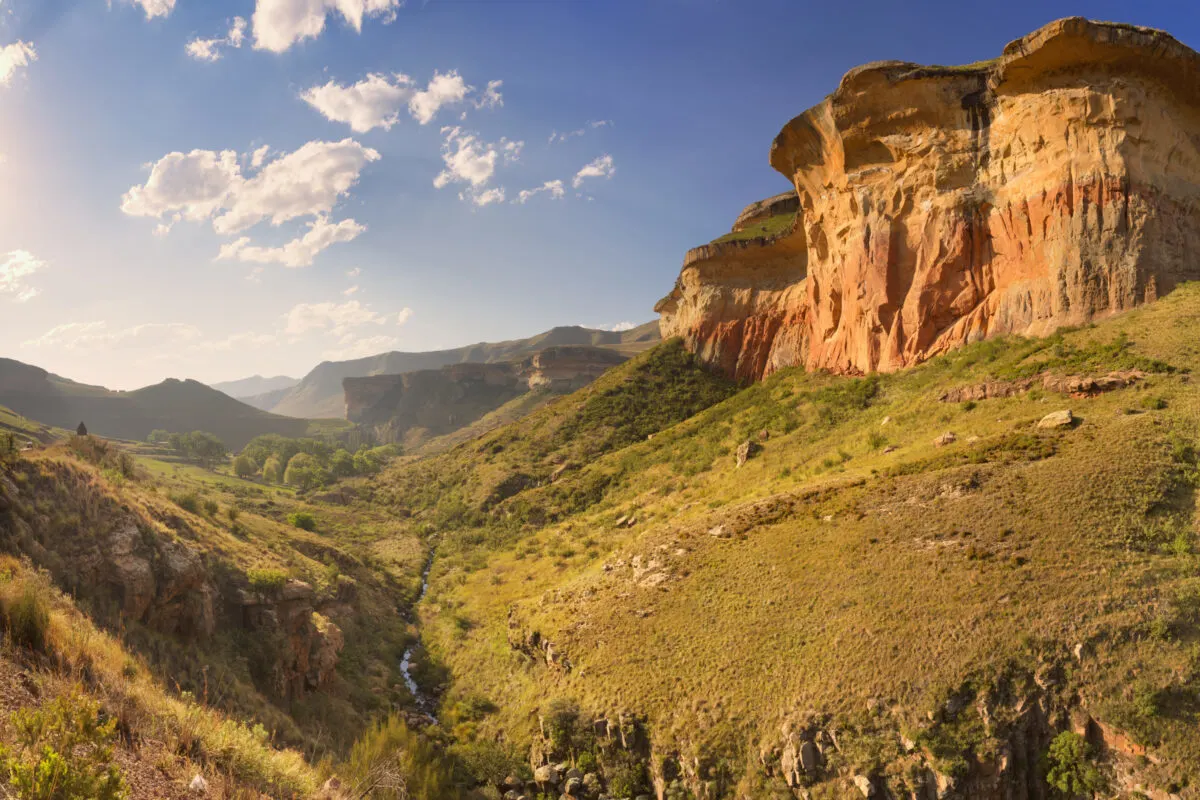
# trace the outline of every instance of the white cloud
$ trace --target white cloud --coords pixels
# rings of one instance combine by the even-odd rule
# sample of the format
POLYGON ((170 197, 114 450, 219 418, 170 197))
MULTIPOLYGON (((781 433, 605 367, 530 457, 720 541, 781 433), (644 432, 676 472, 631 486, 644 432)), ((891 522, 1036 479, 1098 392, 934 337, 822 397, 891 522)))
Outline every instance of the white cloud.
POLYGON ((189 153, 172 152, 151 166, 148 181, 127 191, 120 206, 126 214, 160 219, 156 234, 165 234, 174 223, 183 219, 194 221, 211 219, 215 232, 226 235, 238 234, 265 220, 276 226, 291 220, 312 217, 307 234, 279 248, 254 247, 246 236, 222 247, 219 257, 303 267, 329 245, 354 239, 365 228, 350 219, 330 224, 328 215, 339 200, 349 194, 366 164, 379 159, 379 153, 348 138, 339 142, 310 141, 297 150, 267 162, 267 148, 259 148, 249 158, 254 174, 244 175, 241 164, 247 157, 230 150, 220 152, 195 150, 189 153))
POLYGON ((610 326, 608 330, 615 332, 621 332, 631 330, 637 326, 634 322, 630 321, 623 321, 610 326))
POLYGON ((491 80, 487 85, 484 91, 474 102, 476 109, 489 109, 503 106, 503 94, 499 91, 504 82, 501 80, 491 80))
POLYGON ((434 180, 434 187, 442 188, 452 183, 467 183, 474 191, 481 191, 494 175, 498 159, 503 155, 505 162, 518 160, 524 142, 502 139, 496 143, 485 143, 474 134, 457 127, 442 129, 445 139, 443 147, 443 158, 446 168, 434 180))
POLYGON ((605 155, 597 158, 579 170, 573 180, 572 184, 574 188, 579 188, 586 178, 597 177, 608 179, 616 172, 612 155, 605 155))
POLYGON ((203 335, 196 326, 182 323, 148 323, 112 330, 102 321, 84 323, 68 323, 54 327, 38 338, 22 342, 25 347, 48 347, 66 350, 87 352, 120 348, 140 348, 193 342, 203 335))
POLYGON ((278 52, 285 51, 294 44, 305 39, 318 37, 325 28, 327 15, 338 12, 354 30, 361 33, 363 20, 367 17, 381 17, 386 24, 394 20, 397 10, 402 4, 401 0, 257 0, 252 20, 255 40, 255 48, 278 52))
POLYGON ((331 224, 326 217, 319 217, 309 224, 309 230, 301 237, 294 239, 279 247, 265 247, 252 245, 249 237, 242 237, 221 247, 218 256, 219 260, 238 260, 243 262, 264 264, 277 263, 290 268, 310 266, 317 255, 334 244, 352 241, 367 228, 350 218, 331 224))
POLYGON ((208 39, 197 38, 190 41, 185 48, 188 55, 195 59, 204 61, 215 62, 222 57, 222 51, 225 47, 240 48, 244 42, 247 25, 246 19, 240 17, 235 17, 225 37, 208 39))
MULTIPOLYGON (((466 83, 456 70, 446 73, 435 72, 424 89, 419 89, 417 83, 409 76, 399 73, 389 76, 373 72, 357 83, 346 85, 331 81, 321 86, 311 87, 300 94, 301 98, 329 120, 348 124, 355 132, 364 133, 378 127, 389 129, 399 121, 400 112, 406 105, 411 116, 423 125, 432 121, 443 108, 462 104, 475 89, 466 83)), ((490 108, 502 104, 501 81, 490 81, 486 89, 473 101, 475 108, 490 108)))
POLYGON ((413 81, 405 75, 397 74, 391 79, 381 74, 373 73, 357 83, 346 86, 331 81, 323 86, 313 87, 301 93, 301 98, 329 120, 348 124, 355 132, 364 133, 378 127, 389 129, 399 120, 399 110, 414 94, 413 81))
POLYGON ((26 68, 29 64, 37 59, 36 50, 32 44, 22 41, 18 41, 12 44, 0 46, 0 86, 8 86, 19 70, 26 68))
POLYGON ((514 202, 521 204, 525 203, 533 197, 541 193, 548 193, 552 199, 562 199, 565 195, 565 188, 562 180, 554 180, 545 182, 541 187, 520 191, 517 198, 514 202))
POLYGON ((571 131, 563 132, 553 131, 549 138, 549 143, 564 142, 572 138, 585 135, 588 131, 613 125, 612 121, 608 120, 600 120, 598 121, 590 121, 582 128, 571 131))
POLYGON ((444 74, 436 72, 425 90, 417 91, 409 102, 410 113, 421 124, 429 124, 443 106, 454 105, 462 102, 471 89, 455 70, 444 74))
POLYGON ((477 206, 484 206, 495 203, 500 203, 504 202, 506 194, 504 188, 493 188, 477 193, 468 193, 462 199, 469 199, 477 206))
POLYGON ((325 350, 320 357, 326 360, 337 361, 361 358, 395 350, 399 347, 400 341, 395 337, 383 335, 366 337, 345 336, 339 342, 340 346, 325 350))
POLYGON ((346 276, 351 278, 355 278, 361 275, 362 271, 360 267, 356 267, 346 272, 346 276))
POLYGON ((279 343, 278 335, 270 333, 241 332, 230 335, 222 339, 209 341, 201 341, 189 347, 190 350, 201 352, 237 352, 275 345, 279 343))
POLYGON ((269 153, 270 149, 268 145, 263 145, 255 150, 251 155, 251 167, 254 169, 259 169, 265 161, 269 153))
POLYGON ((0 294, 6 294, 13 295, 16 302, 26 302, 40 293, 39 289, 29 286, 26 281, 28 277, 40 271, 46 267, 46 263, 34 257, 32 253, 24 250, 15 250, 0 258, 0 294))
POLYGON ((140 6, 144 11, 147 19, 152 19, 159 16, 166 17, 171 13, 175 6, 177 0, 127 0, 133 4, 140 6))
POLYGON ((360 287, 357 285, 353 285, 343 291, 342 294, 347 297, 351 296, 358 292, 360 287))
POLYGON ((412 314, 411 309, 405 308, 395 314, 381 314, 355 300, 350 300, 343 303, 326 302, 311 304, 298 304, 285 314, 284 333, 296 338, 312 331, 324 331, 343 338, 350 337, 355 329, 368 325, 404 324, 412 314))

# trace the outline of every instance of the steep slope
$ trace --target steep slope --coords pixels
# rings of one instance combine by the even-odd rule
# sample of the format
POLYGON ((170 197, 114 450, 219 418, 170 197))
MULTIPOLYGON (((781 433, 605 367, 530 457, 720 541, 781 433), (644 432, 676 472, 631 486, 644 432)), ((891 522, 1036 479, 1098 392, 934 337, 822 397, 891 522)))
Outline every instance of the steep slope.
POLYGON ((486 415, 504 406, 532 409, 558 395, 566 394, 583 387, 611 368, 625 361, 627 357, 615 350, 581 346, 557 346, 547 348, 522 361, 489 364, 467 363, 453 365, 436 370, 420 370, 408 373, 343 379, 348 421, 373 427, 380 441, 403 443, 406 450, 418 447, 432 438, 448 435, 463 427, 473 425, 486 415), (510 405, 524 395, 537 395, 541 400, 510 405))
POLYGON ((1195 797, 1200 786, 1195 643, 1200 637, 1196 503, 1200 407, 1189 374, 1200 366, 1190 333, 1200 322, 1200 287, 1186 285, 1164 299, 1090 327, 1042 339, 996 338, 890 375, 850 378, 785 370, 673 426, 672 415, 625 428, 678 396, 695 397, 689 413, 729 393, 673 392, 687 371, 632 389, 648 363, 681 353, 673 342, 610 372, 594 386, 442 456, 398 466, 380 480, 377 495, 438 542, 429 595, 420 608, 425 670, 449 677, 440 711, 462 746, 519 742, 546 793, 564 791, 560 761, 591 774, 615 797, 653 791, 658 797, 1048 797, 1064 773, 1084 775, 1100 796, 1195 797))
POLYGON ((589 329, 576 326, 559 327, 530 338, 496 343, 482 343, 454 349, 416 353, 394 352, 343 362, 326 362, 319 365, 270 409, 274 413, 298 417, 344 417, 345 411, 342 381, 347 378, 400 374, 420 370, 439 369, 453 364, 466 363, 486 364, 520 360, 548 347, 564 345, 607 347, 629 354, 642 351, 660 340, 656 323, 648 323, 631 330, 616 332, 589 329))
POLYGON ((259 375, 255 375, 250 377, 237 380, 210 384, 210 387, 237 399, 244 399, 272 392, 287 390, 299 383, 299 379, 286 376, 264 377, 259 375))
POLYGON ((109 437, 144 440, 155 428, 175 432, 203 430, 214 434, 235 450, 257 435, 275 433, 287 436, 303 436, 308 427, 306 421, 271 414, 249 406, 198 382, 169 379, 159 384, 128 392, 119 392, 69 381, 39 368, 8 359, 0 359, 0 404, 41 423, 72 430, 82 421, 96 434, 109 437))
POLYGON ((1081 324, 1162 296, 1184 280, 1200 278, 1200 266, 1192 254, 1200 240, 1200 145, 1192 132, 1200 125, 1200 55, 1161 31, 1074 18, 1057 21, 1009 45, 998 59, 956 68, 881 61, 851 70, 827 99, 788 123, 771 145, 770 161, 796 188, 799 208, 778 209, 770 224, 689 252, 676 288, 659 305, 664 336, 681 335, 705 361, 742 380, 755 380, 791 364, 854 374, 904 367, 979 339, 1010 333, 1045 335, 1060 326, 1081 324))

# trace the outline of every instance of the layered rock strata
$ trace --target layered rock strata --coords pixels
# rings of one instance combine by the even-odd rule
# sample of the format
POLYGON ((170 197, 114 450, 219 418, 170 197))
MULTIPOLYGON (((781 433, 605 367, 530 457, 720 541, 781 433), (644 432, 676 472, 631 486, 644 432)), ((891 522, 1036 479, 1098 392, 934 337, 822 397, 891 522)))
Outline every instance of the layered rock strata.
MULTIPOLYGON (((681 336, 704 361, 742 380, 755 380, 792 364, 850 374, 900 369, 974 340, 1010 333, 1038 335, 1124 310, 1159 297, 1184 280, 1200 277, 1200 128, 1200 55, 1162 31, 1074 18, 1056 21, 1010 44, 996 60, 956 68, 881 61, 850 70, 833 94, 786 125, 771 145, 770 164, 792 182, 797 194, 795 220, 780 233, 710 244, 689 252, 675 289, 657 305, 664 337, 681 336)), ((757 203, 742 213, 735 230, 764 215, 757 203)))

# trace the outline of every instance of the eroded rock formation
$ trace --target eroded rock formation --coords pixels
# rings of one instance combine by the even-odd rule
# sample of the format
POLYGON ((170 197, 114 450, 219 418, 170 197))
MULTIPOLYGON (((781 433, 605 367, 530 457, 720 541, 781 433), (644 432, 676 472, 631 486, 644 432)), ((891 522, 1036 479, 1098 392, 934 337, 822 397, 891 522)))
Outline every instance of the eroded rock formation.
MULTIPOLYGON (((1200 55, 1161 31, 1074 18, 1055 22, 1011 44, 993 61, 960 67, 931 67, 899 62, 876 62, 849 71, 833 94, 786 125, 771 146, 771 165, 794 183, 798 199, 795 220, 767 235, 716 242, 689 252, 675 289, 657 305, 664 337, 680 335, 705 361, 738 378, 752 381, 790 364, 845 373, 895 370, 978 339, 1008 333, 1038 335, 1149 302, 1200 271, 1200 135, 1200 55)), ((767 213, 757 203, 742 213, 735 231, 767 213)))
POLYGON ((541 390, 557 393, 566 393, 583 387, 612 367, 627 359, 617 350, 586 346, 556 346, 547 348, 523 360, 497 363, 463 363, 432 370, 422 370, 398 374, 344 379, 347 420, 374 427, 387 439, 400 442, 410 430, 420 429, 427 435, 441 435, 465 426, 504 404, 530 391, 541 390))

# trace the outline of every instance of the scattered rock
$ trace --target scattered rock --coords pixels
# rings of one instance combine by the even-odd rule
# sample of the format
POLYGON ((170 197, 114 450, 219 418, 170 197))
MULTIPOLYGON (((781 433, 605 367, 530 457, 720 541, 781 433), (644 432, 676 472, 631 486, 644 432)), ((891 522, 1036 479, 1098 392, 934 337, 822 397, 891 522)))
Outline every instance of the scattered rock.
POLYGON ((729 538, 731 533, 727 526, 723 525, 716 525, 708 530, 708 535, 717 538, 729 538))
POLYGON ((880 426, 883 427, 888 425, 892 422, 892 418, 890 416, 886 416, 881 420, 880 426))
POLYGON ((751 458, 761 449, 759 445, 754 442, 747 440, 738 447, 736 453, 736 464, 739 468, 745 464, 747 460, 751 458))
POLYGON ((955 443, 957 440, 957 436, 955 433, 947 431, 939 436, 934 441, 934 445, 938 447, 946 446, 955 443))
POLYGON ((207 782, 203 776, 199 774, 196 774, 191 781, 189 785, 189 792, 194 795, 203 796, 208 794, 208 786, 207 782))
POLYGON ((899 447, 895 445, 887 445, 882 452, 885 454, 889 454, 898 451, 899 447))
POLYGON ((557 784, 559 781, 559 773, 557 769, 554 765, 543 765, 534 770, 534 781, 540 784, 557 784))
POLYGON ((855 785, 859 790, 863 796, 868 798, 874 796, 875 792, 875 788, 873 783, 869 777, 864 775, 856 775, 853 779, 855 785))
POLYGON ((1047 415, 1040 420, 1037 424, 1038 429, 1053 429, 1071 426, 1075 420, 1072 413, 1069 409, 1064 409, 1047 415))
POLYGON ((762 429, 758 434, 758 438, 760 442, 764 442, 768 441, 770 437, 770 432, 766 429, 762 429))

